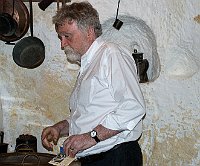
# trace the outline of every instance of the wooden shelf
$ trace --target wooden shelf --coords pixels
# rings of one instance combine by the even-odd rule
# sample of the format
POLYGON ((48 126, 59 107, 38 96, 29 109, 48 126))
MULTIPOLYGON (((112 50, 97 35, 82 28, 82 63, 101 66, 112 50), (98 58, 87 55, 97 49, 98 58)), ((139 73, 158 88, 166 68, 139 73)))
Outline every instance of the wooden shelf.
MULTIPOLYGON (((66 2, 71 2, 71 0, 59 0, 59 2, 63 2, 68 3, 66 2)), ((40 2, 42 0, 32 0, 32 2, 40 2)), ((24 2, 29 2, 29 0, 21 0, 24 2)), ((57 0, 54 0, 54 2, 57 2, 57 0)))

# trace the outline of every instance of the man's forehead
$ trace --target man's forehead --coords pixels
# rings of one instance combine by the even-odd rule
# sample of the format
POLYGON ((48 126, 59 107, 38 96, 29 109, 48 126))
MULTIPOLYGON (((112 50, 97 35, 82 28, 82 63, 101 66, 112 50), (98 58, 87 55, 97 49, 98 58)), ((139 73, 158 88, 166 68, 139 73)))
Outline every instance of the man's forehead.
POLYGON ((69 31, 70 32, 76 30, 78 30, 78 26, 77 26, 76 22, 70 22, 72 23, 64 22, 62 24, 58 24, 55 26, 57 33, 58 31, 62 32, 63 31, 68 32, 69 31))

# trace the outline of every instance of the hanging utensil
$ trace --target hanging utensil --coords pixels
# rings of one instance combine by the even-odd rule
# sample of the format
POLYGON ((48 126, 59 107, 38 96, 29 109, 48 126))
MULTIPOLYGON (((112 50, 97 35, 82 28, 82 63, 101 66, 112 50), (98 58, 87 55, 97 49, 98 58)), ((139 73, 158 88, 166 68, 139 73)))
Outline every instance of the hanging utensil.
POLYGON ((15 63, 21 67, 32 69, 37 67, 41 65, 43 62, 45 58, 45 47, 42 41, 38 38, 33 36, 33 15, 32 4, 32 0, 29 0, 30 8, 30 26, 31 36, 26 37, 17 42, 13 49, 13 59, 15 63))
POLYGON ((41 10, 45 11, 46 8, 54 2, 54 0, 43 0, 39 2, 38 5, 41 10))
POLYGON ((27 33, 29 26, 29 13, 27 8, 23 2, 21 1, 23 0, 0 0, 0 40, 7 42, 7 43, 15 41, 20 39, 27 33))
POLYGON ((115 21, 113 25, 113 27, 117 29, 118 31, 120 29, 123 24, 123 22, 122 21, 118 19, 118 14, 119 10, 120 0, 118 0, 118 4, 116 16, 115 21))

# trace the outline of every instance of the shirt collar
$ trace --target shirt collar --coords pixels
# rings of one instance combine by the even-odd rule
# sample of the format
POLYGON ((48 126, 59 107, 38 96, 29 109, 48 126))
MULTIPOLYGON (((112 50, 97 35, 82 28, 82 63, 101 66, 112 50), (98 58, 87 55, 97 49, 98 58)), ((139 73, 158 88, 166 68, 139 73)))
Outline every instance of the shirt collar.
POLYGON ((95 53, 100 47, 103 43, 103 41, 102 37, 98 37, 92 44, 87 51, 81 58, 81 66, 80 71, 81 73, 89 62, 90 64, 93 58, 94 58, 96 54, 95 53))

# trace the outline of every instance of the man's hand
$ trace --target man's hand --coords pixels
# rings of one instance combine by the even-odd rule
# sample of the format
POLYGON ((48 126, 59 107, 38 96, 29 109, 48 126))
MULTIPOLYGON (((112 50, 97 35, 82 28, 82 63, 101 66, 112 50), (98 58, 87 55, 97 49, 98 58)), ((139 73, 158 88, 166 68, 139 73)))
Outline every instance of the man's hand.
POLYGON ((45 128, 42 133, 41 138, 42 144, 47 150, 51 150, 52 152, 53 148, 53 144, 56 145, 58 141, 59 138, 64 136, 68 136, 69 132, 69 124, 67 120, 62 120, 64 121, 61 121, 57 123, 52 126, 45 128))
POLYGON ((73 135, 68 138, 64 143, 63 146, 64 144, 64 150, 66 154, 67 155, 71 157, 75 157, 75 155, 79 152, 89 148, 95 145, 96 143, 96 141, 92 138, 91 137, 89 133, 85 133, 83 134, 77 135, 73 135))
POLYGON ((60 136, 58 129, 56 127, 52 126, 45 128, 42 133, 41 140, 42 140, 42 144, 47 150, 51 150, 52 152, 53 148, 53 145, 54 143, 56 145, 59 138, 59 134, 60 136), (51 143, 53 142, 53 144, 51 143))

